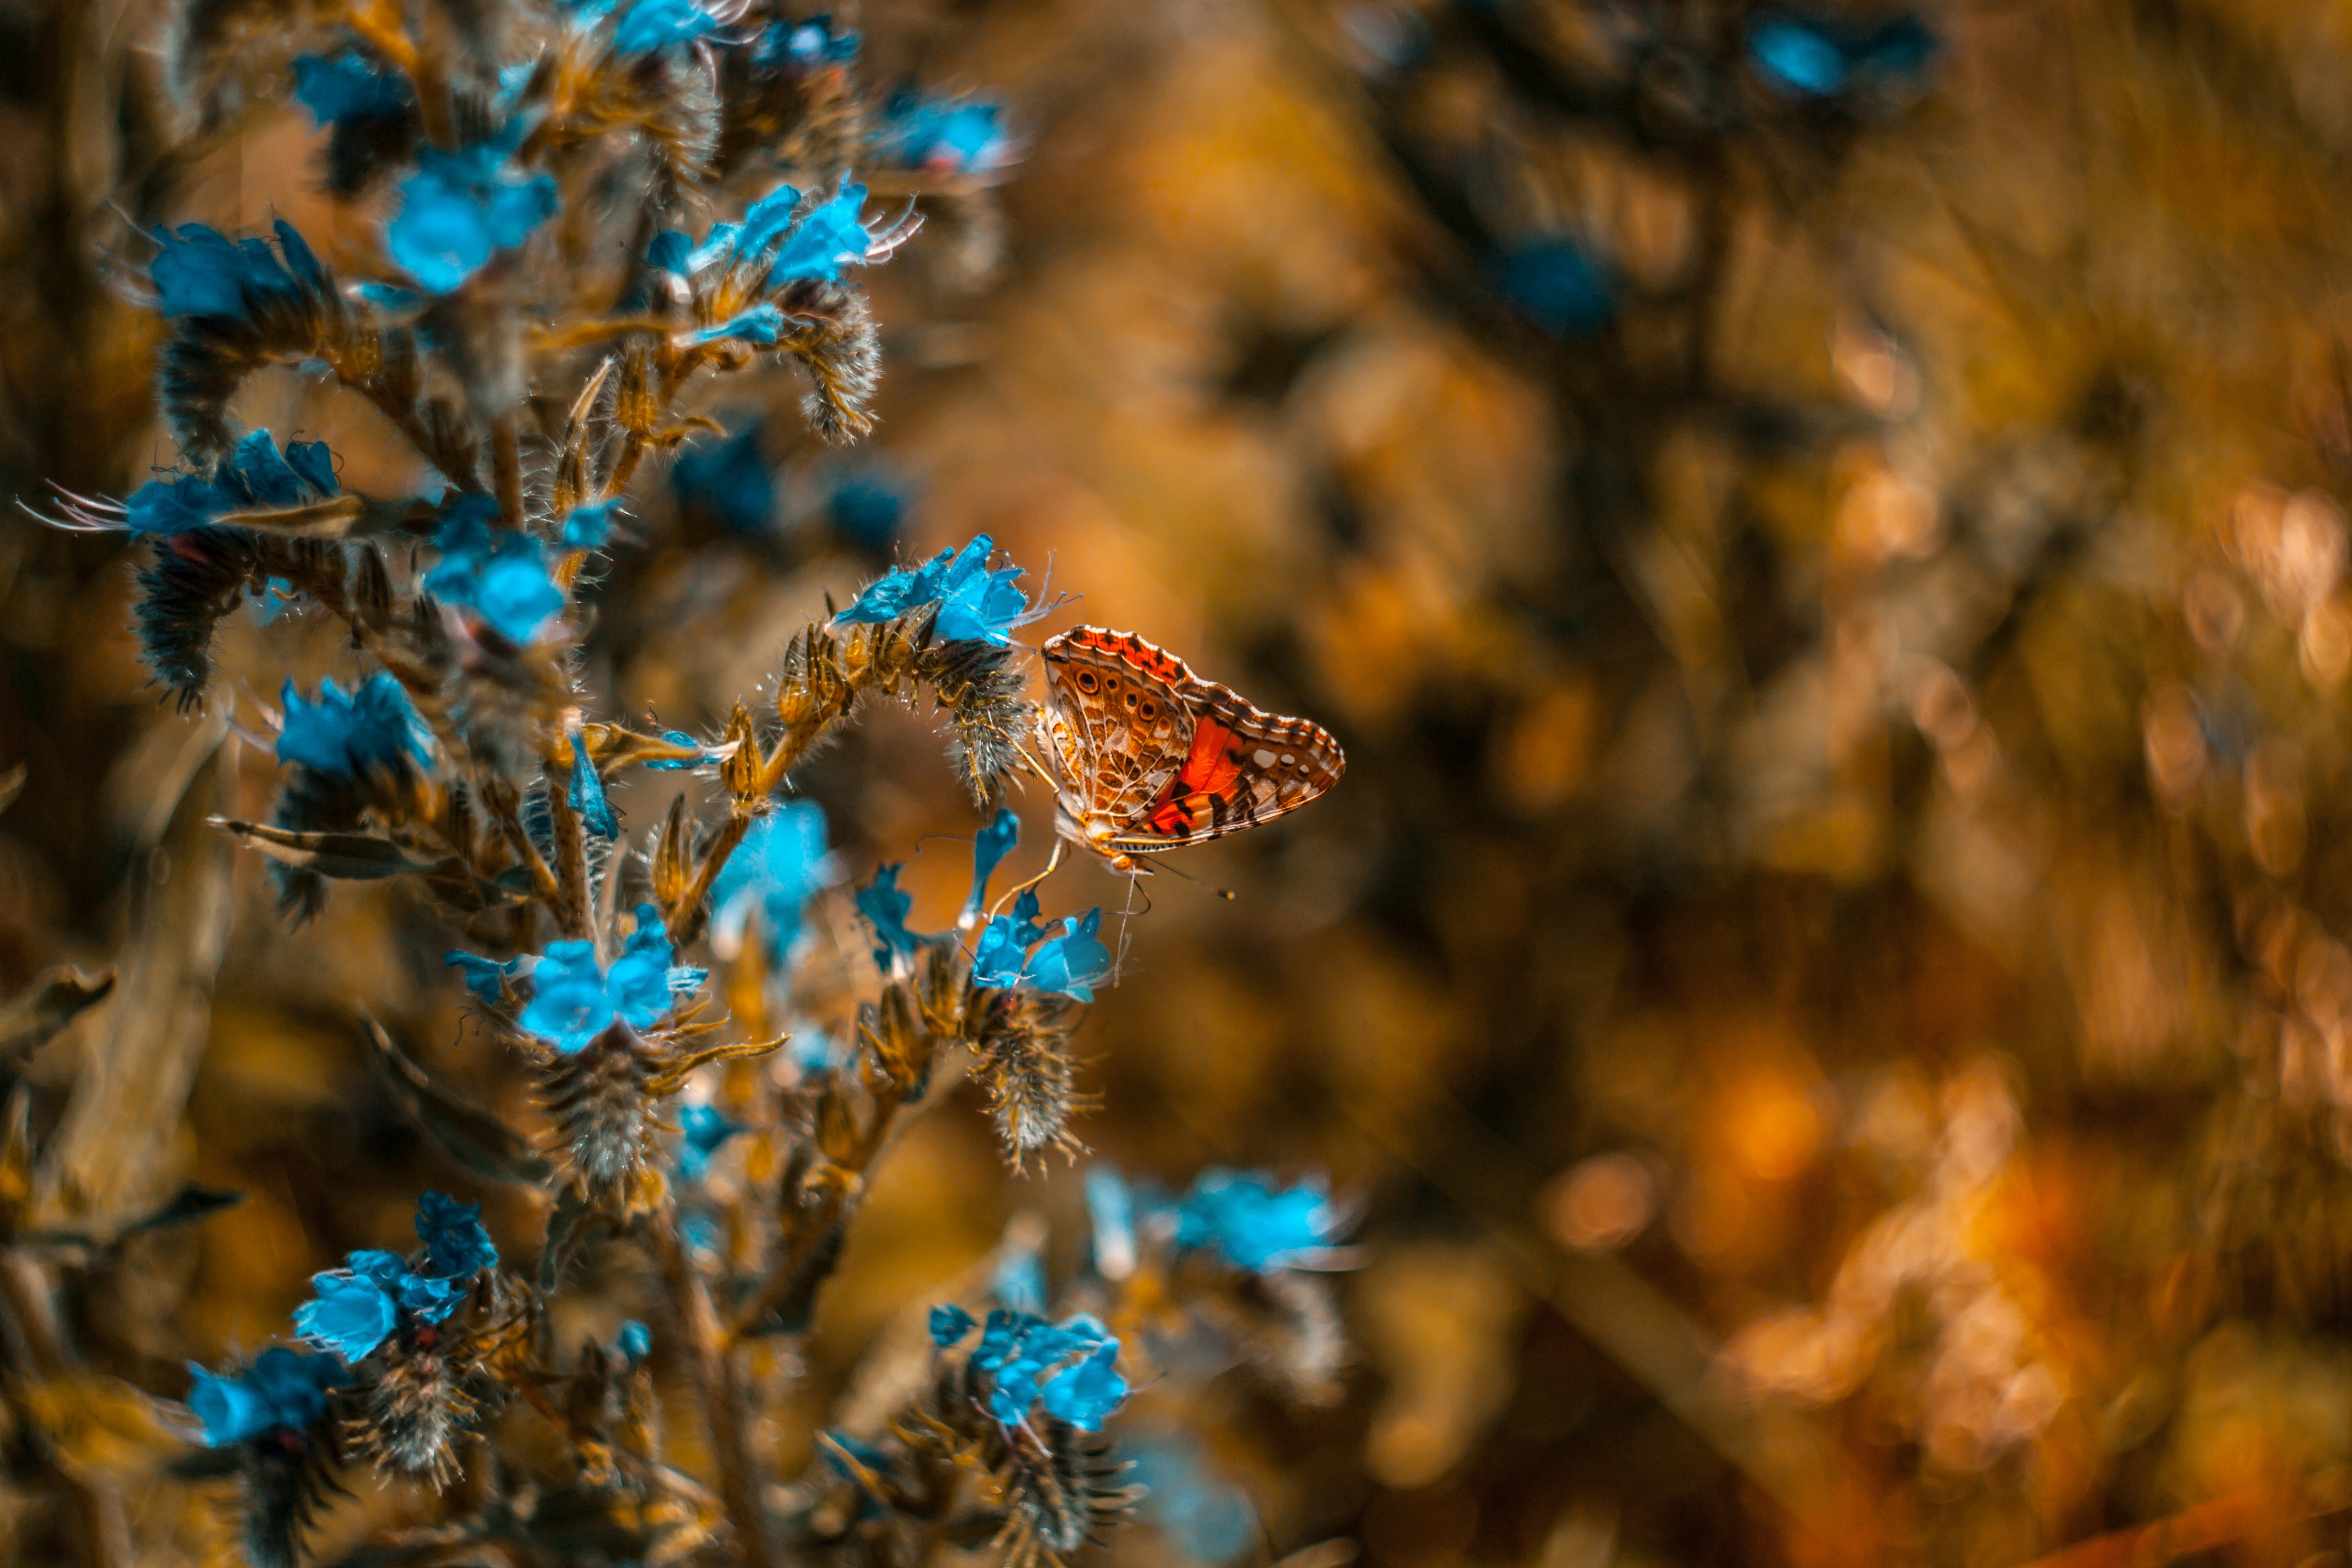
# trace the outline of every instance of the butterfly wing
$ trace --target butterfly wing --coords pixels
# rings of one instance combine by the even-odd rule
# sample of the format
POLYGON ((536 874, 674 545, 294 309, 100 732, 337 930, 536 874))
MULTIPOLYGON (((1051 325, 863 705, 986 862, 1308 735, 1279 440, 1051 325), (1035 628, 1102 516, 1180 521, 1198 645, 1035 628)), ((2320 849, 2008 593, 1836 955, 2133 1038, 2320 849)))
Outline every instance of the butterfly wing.
POLYGON ((1095 846, 1118 852, 1156 852, 1232 834, 1296 809, 1327 792, 1344 772, 1344 754, 1329 733, 1309 721, 1267 713, 1223 686, 1199 679, 1181 660, 1137 637, 1083 626, 1048 641, 1045 648, 1049 696, 1063 720, 1055 736, 1059 759, 1079 798, 1064 803, 1095 846))

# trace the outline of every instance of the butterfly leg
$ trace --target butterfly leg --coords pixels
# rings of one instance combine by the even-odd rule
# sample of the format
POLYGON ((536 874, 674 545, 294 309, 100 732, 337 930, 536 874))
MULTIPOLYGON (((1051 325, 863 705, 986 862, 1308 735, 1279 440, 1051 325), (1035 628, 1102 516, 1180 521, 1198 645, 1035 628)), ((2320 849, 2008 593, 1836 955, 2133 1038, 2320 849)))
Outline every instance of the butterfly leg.
POLYGON ((1024 892, 1044 881, 1056 869, 1064 853, 1066 841, 1057 837, 1045 868, 1034 877, 1005 891, 992 907, 989 913, 992 920, 1024 892))

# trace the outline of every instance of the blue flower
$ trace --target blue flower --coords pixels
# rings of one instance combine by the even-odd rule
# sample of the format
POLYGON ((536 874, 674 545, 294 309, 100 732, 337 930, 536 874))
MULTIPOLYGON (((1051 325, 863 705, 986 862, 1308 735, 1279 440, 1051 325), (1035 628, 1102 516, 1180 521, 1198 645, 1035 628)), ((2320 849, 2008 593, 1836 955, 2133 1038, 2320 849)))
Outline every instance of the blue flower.
POLYGON ((897 879, 902 867, 895 864, 878 868, 872 881, 854 894, 854 905, 873 929, 879 945, 874 950, 877 966, 887 972, 898 958, 911 961, 929 938, 909 931, 904 921, 911 908, 911 896, 898 889, 897 879))
POLYGON ((976 917, 984 906, 987 883, 994 869, 1017 844, 1021 826, 1017 816, 1008 808, 1002 807, 975 837, 972 883, 964 911, 967 920, 976 917))
POLYGON ((334 1350, 348 1362, 363 1358, 394 1331, 398 1321, 398 1303, 374 1279, 347 1270, 322 1272, 311 1278, 315 1297, 297 1309, 294 1321, 299 1336, 319 1348, 334 1350))
POLYGON ((1604 268, 1582 248, 1562 238, 1549 237, 1528 242, 1507 252, 1496 266, 1497 286, 1537 326, 1559 338, 1582 338, 1608 324, 1618 310, 1614 288, 1604 268))
POLYGON ((405 79, 395 73, 380 72, 349 51, 328 58, 306 55, 294 59, 295 96, 322 127, 345 121, 386 118, 405 112, 413 103, 405 79))
POLYGON ((717 19, 687 0, 640 0, 629 9, 614 34, 613 45, 615 54, 625 57, 645 54, 705 36, 718 26, 717 19))
POLYGON ((387 247, 391 258, 431 294, 453 292, 488 264, 497 252, 520 247, 558 207, 558 193, 552 177, 545 174, 525 176, 507 167, 522 130, 518 121, 504 136, 453 154, 428 148, 419 153, 419 168, 400 184, 402 206, 387 229, 387 247))
POLYGON ((424 577, 423 587, 446 603, 472 609, 494 632, 517 646, 527 645, 562 607, 565 599, 546 568, 544 548, 535 537, 515 531, 490 531, 485 519, 497 511, 494 499, 466 493, 448 504, 436 542, 443 557, 424 577))
POLYGON ((1178 1207, 1175 1240, 1179 1247, 1213 1249, 1235 1267, 1261 1273, 1286 1267, 1330 1244, 1341 1224, 1320 1182, 1304 1182, 1287 1189, 1278 1188, 1264 1175, 1219 1168, 1204 1172, 1178 1207))
POLYGON ((567 548, 598 549, 604 547, 610 536, 612 513, 620 505, 618 497, 578 506, 567 514, 560 537, 561 543, 567 548))
POLYGON ((325 1413, 327 1391, 348 1381, 342 1364, 330 1356, 275 1345, 268 1349, 240 1375, 225 1378, 190 1363, 196 1382, 186 1402, 203 1424, 205 1445, 217 1447, 281 1429, 304 1430, 325 1413))
POLYGON ((975 173, 997 170, 1015 161, 1019 145, 1002 125, 1002 106, 982 99, 936 99, 912 91, 896 94, 888 100, 869 144, 877 158, 891 163, 947 173, 975 173))
POLYGON ((649 903, 637 906, 635 929, 608 970, 598 966, 593 944, 583 940, 551 942, 530 977, 535 994, 518 1019, 520 1028, 565 1054, 576 1053, 621 1017, 639 1030, 653 1028, 674 1006, 675 995, 698 989, 707 976, 703 970, 674 965, 674 950, 655 906, 649 903))
MULTIPOLYGON (((989 1376, 988 1404, 992 1415, 1005 1426, 1020 1426, 1042 1394, 1053 1415, 1093 1431, 1127 1397, 1128 1384, 1113 1370, 1119 1345, 1095 1319, 1079 1313, 1055 1326, 1032 1312, 1000 1310, 990 1313, 980 1342, 970 1356, 971 1368, 989 1376), (1056 1393, 1056 1387, 1074 1376, 1077 1381, 1056 1393)), ((971 1324, 967 1315, 959 1327, 950 1319, 942 1323, 940 1308, 933 1312, 934 1339, 944 1345, 959 1342, 971 1324), (956 1327, 953 1339, 940 1339, 941 1327, 956 1327)))
POLYGON ((761 449, 760 428, 755 424, 713 449, 689 449, 679 456, 670 470, 670 484, 683 504, 707 510, 731 532, 759 535, 772 524, 775 505, 775 484, 761 449))
POLYGON ((261 307, 299 298, 306 285, 318 291, 325 288, 325 273, 298 231, 281 219, 273 224, 278 250, 258 237, 234 242, 205 225, 191 224, 155 232, 160 249, 149 267, 149 276, 159 295, 158 310, 165 318, 194 317, 243 318, 261 307))
POLYGON ((453 950, 444 955, 444 964, 460 967, 467 988, 483 1002, 495 1005, 502 1000, 509 981, 530 973, 538 960, 530 955, 522 955, 501 963, 460 951, 453 950))
POLYGON ((1083 917, 1064 920, 1062 935, 1042 942, 1031 952, 1022 978, 1038 990, 1069 995, 1090 1004, 1094 998, 1093 985, 1109 976, 1110 954, 1096 938, 1103 911, 1097 907, 1083 917))
POLYGON ((771 954, 781 961, 799 933, 804 902, 825 885, 831 871, 826 820, 822 807, 813 801, 793 799, 756 821, 713 885, 714 928, 737 939, 754 907, 760 911, 761 926, 771 954))
POLYGON ((573 760, 568 792, 569 805, 579 815, 587 832, 595 837, 608 839, 617 837, 619 828, 602 780, 588 751, 583 731, 575 728, 569 736, 573 760))
POLYGON ((290 678, 280 691, 285 721, 275 750, 278 759, 337 779, 359 780, 376 768, 402 771, 412 758, 418 762, 429 761, 427 732, 396 679, 381 671, 347 696, 331 678, 322 679, 316 701, 305 700, 290 678))
POLYGON ((427 1252, 429 1266, 435 1275, 448 1279, 464 1280, 498 1263, 498 1250, 480 1220, 481 1205, 466 1204, 433 1190, 421 1194, 415 1227, 427 1252))
POLYGON ((565 1054, 577 1053, 612 1025, 618 1013, 606 994, 604 978, 595 960, 593 943, 584 940, 551 942, 531 977, 535 994, 518 1019, 520 1028, 565 1054))
POLYGON ((959 1305, 950 1303, 934 1306, 929 1315, 929 1331, 935 1343, 943 1349, 961 1342, 974 1325, 975 1321, 971 1314, 959 1305))
POLYGON ((652 1348, 652 1334, 647 1325, 637 1320, 625 1320, 616 1339, 614 1348, 623 1359, 633 1367, 648 1358, 652 1348))
MULTIPOLYGON (((1016 898, 1011 914, 995 916, 986 924, 975 947, 971 978, 980 984, 1006 988, 1024 987, 1045 990, 1066 990, 1067 986, 1043 983, 1066 978, 1061 973, 1072 959, 1085 957, 1084 948, 1056 938, 1052 953, 1037 946, 1045 937, 1047 928, 1038 923, 1039 900, 1034 889, 1025 889, 1016 898), (1033 973, 1024 963, 1036 963, 1042 954, 1044 965, 1033 973)), ((1108 952, 1101 952, 1101 963, 1108 967, 1108 952)), ((1085 972, 1084 978, 1095 978, 1094 972, 1085 972)), ((1079 999, 1091 1000, 1091 992, 1079 999)), ((1099 943, 1091 944, 1100 953, 1099 943)))
POLYGON ((837 620, 845 624, 876 624, 890 620, 929 604, 939 604, 936 634, 948 641, 982 640, 1005 647, 1013 628, 1042 616, 1045 607, 1033 607, 1015 584, 1024 573, 1013 566, 990 571, 987 564, 994 550, 991 537, 980 534, 960 551, 943 551, 915 572, 894 569, 868 587, 837 620))
POLYGON ((715 224, 703 244, 689 249, 684 235, 667 230, 648 247, 648 263, 682 276, 695 274, 717 263, 763 268, 767 285, 807 279, 838 279, 842 265, 866 261, 875 236, 858 218, 867 195, 864 185, 848 184, 834 198, 793 221, 802 195, 796 187, 782 184, 751 205, 741 222, 715 224))
POLYGON ((374 1285, 399 1310, 428 1322, 438 1322, 451 1314, 465 1292, 461 1283, 436 1274, 415 1271, 400 1255, 383 1249, 362 1249, 347 1254, 346 1268, 336 1275, 362 1279, 374 1285))
POLYGON ((740 1129, 715 1108, 705 1104, 688 1104, 678 1113, 681 1139, 677 1163, 679 1177, 686 1182, 700 1181, 707 1173, 711 1155, 740 1129))
MULTIPOLYGON (((647 760, 642 764, 651 771, 686 771, 700 765, 701 757, 689 758, 662 758, 647 760)), ((660 738, 673 746, 703 750, 702 742, 689 733, 679 731, 665 731, 660 738)))
POLYGON ((1087 1359, 1046 1380, 1043 1386, 1043 1399, 1048 1412, 1072 1426, 1089 1432, 1098 1432, 1107 1419, 1124 1403, 1130 1385, 1114 1368, 1120 1346, 1117 1339, 1107 1339, 1087 1359))
POLYGON ((331 453, 323 442, 291 442, 281 453, 267 429, 250 431, 208 479, 192 477, 150 481, 131 496, 125 506, 125 526, 136 532, 171 534, 210 524, 228 514, 257 510, 275 510, 304 505, 340 494, 331 453))

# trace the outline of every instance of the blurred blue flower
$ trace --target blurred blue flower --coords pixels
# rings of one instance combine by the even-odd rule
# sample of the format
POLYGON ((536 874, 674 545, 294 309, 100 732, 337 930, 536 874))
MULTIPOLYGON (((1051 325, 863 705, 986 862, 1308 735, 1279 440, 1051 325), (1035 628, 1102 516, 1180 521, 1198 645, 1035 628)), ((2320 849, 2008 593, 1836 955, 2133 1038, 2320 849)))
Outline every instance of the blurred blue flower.
POLYGON ((597 549, 604 546, 610 537, 612 515, 620 504, 619 498, 615 497, 600 501, 586 503, 572 509, 566 516, 559 541, 566 548, 597 549))
POLYGON ((908 502, 904 491, 879 470, 868 467, 840 479, 833 489, 829 505, 835 529, 844 539, 868 549, 882 550, 895 540, 904 521, 908 502))
POLYGON ((822 807, 813 800, 798 799, 782 803, 753 825, 712 886, 713 929, 737 941, 755 908, 770 954, 781 962, 799 933, 804 903, 829 881, 832 862, 826 847, 827 822, 822 807))
POLYGON ((1178 1206, 1175 1239, 1179 1247, 1214 1250, 1235 1267, 1262 1273, 1287 1267, 1331 1244, 1342 1224, 1320 1182, 1310 1180, 1284 1190, 1261 1174, 1215 1167, 1202 1173, 1178 1206))
POLYGON ((1603 266, 1584 248, 1557 237, 1528 241, 1506 253, 1496 267, 1497 286, 1536 326, 1558 337, 1582 338, 1608 324, 1618 310, 1614 286, 1603 266))
POLYGON ((522 955, 501 963, 458 950, 453 950, 444 954, 444 964, 460 967, 467 988, 483 1002, 495 1005, 502 1000, 508 982, 531 973, 538 961, 534 955, 522 955))
POLYGON ((624 1321, 615 1341, 615 1349, 623 1359, 633 1367, 649 1357, 652 1347, 652 1335, 647 1324, 631 1318, 624 1321))
POLYGON ((775 507, 775 483, 761 448, 760 427, 756 423, 714 448, 691 448, 680 454, 670 470, 670 483, 682 504, 709 511, 722 526, 738 534, 758 535, 772 526, 775 507))
POLYGON ((847 184, 833 198, 795 219, 802 192, 788 184, 777 187, 751 205, 740 223, 715 224, 701 245, 689 247, 687 237, 677 231, 664 231, 648 247, 648 264, 684 277, 718 264, 764 268, 768 286, 805 279, 838 279, 842 265, 865 261, 875 236, 858 218, 867 195, 864 185, 847 184))
POLYGON ((188 1365, 196 1381, 186 1402, 203 1424, 205 1445, 216 1447, 282 1429, 301 1430, 313 1425, 325 1413, 327 1391, 348 1381, 347 1369, 331 1356, 277 1345, 265 1350, 243 1373, 225 1378, 192 1363, 188 1365))
POLYGON ((1045 1308, 1047 1287, 1042 1261, 1034 1251, 1024 1249, 1008 1252, 1000 1261, 992 1281, 992 1291, 998 1302, 1006 1309, 1024 1315, 1042 1312, 1045 1308))
POLYGON ((1202 1461, 1196 1447, 1188 1438, 1177 1436, 1130 1445, 1122 1443, 1122 1451, 1131 1459, 1131 1479, 1145 1489, 1140 1511, 1165 1531, 1192 1558, 1207 1564, 1223 1563, 1242 1555, 1253 1544, 1255 1531, 1249 1502, 1239 1489, 1214 1479, 1202 1461))
POLYGON ((1046 1380, 1043 1386, 1044 1402, 1050 1414, 1085 1431, 1098 1432, 1108 1416, 1124 1403, 1130 1385, 1115 1369, 1120 1344, 1116 1339, 1107 1339, 1084 1361, 1046 1380))
POLYGON ((313 1298, 298 1308, 293 1320, 299 1337, 319 1348, 333 1350, 348 1362, 363 1358, 394 1331, 399 1317, 396 1300, 373 1279, 346 1270, 322 1272, 312 1277, 313 1298))
MULTIPOLYGON (((988 1402, 992 1415, 1005 1426, 1020 1426, 1041 1395, 1052 1415, 1095 1431, 1128 1395, 1128 1384, 1113 1370, 1119 1345, 1096 1319, 1079 1313, 1055 1326, 1032 1312, 1000 1310, 990 1313, 980 1342, 971 1354, 971 1366, 990 1377, 988 1402)), ((956 1342, 969 1326, 968 1317, 952 1340, 940 1340, 942 1344, 956 1342)), ((940 1313, 934 1310, 934 1339, 939 1339, 940 1313)))
POLYGON ((1790 96, 1825 97, 1835 93, 1846 84, 1847 62, 1843 50, 1819 28, 1810 24, 1783 17, 1759 21, 1750 27, 1748 39, 1750 62, 1767 84, 1790 96))
POLYGON ((367 1280, 382 1292, 398 1310, 410 1313, 427 1322, 436 1322, 449 1316, 464 1293, 462 1284, 437 1274, 413 1270, 400 1255, 383 1249, 361 1249, 347 1254, 345 1269, 335 1272, 338 1279, 346 1276, 367 1280))
POLYGON ((975 1320, 971 1313, 959 1305, 950 1303, 934 1306, 929 1315, 929 1331, 935 1343, 943 1348, 957 1344, 967 1335, 974 1325, 975 1320))
POLYGON ((1098 1164, 1087 1171, 1084 1191, 1090 1223, 1091 1247, 1097 1271, 1107 1279, 1118 1280, 1133 1272, 1138 1254, 1133 1193, 1115 1168, 1098 1164))
POLYGON ((275 750, 278 758, 332 777, 357 781, 377 767, 399 771, 411 760, 429 761, 429 735, 396 679, 381 671, 347 696, 331 678, 322 679, 316 701, 305 700, 290 678, 282 688, 283 726, 275 750))
POLYGON ((159 312, 170 320, 184 316, 241 318, 268 304, 299 298, 305 284, 317 290, 325 288, 325 274, 305 241, 290 225, 279 219, 273 224, 278 249, 257 237, 233 242, 210 226, 194 223, 155 232, 160 249, 149 266, 149 276, 158 293, 159 312))
POLYGON ((494 499, 472 493, 458 496, 445 508, 445 521, 435 540, 443 558, 424 576, 424 589, 448 604, 471 609, 497 634, 518 646, 528 644, 563 606, 564 597, 547 570, 544 548, 537 538, 515 530, 491 530, 485 520, 497 510, 494 499))
POLYGON ((707 1173, 711 1155, 740 1129, 714 1107, 705 1104, 688 1104, 678 1113, 681 1140, 676 1165, 682 1181, 699 1182, 707 1173))
POLYGON ((405 79, 397 73, 379 71, 351 51, 325 58, 309 54, 294 58, 295 97, 322 127, 349 120, 379 119, 404 113, 413 102, 405 79))
POLYGON ((861 37, 856 31, 833 32, 830 16, 821 15, 800 22, 772 22, 754 39, 751 48, 752 64, 762 68, 772 68, 787 63, 804 68, 824 64, 840 63, 854 59, 860 49, 861 37))
POLYGON ((853 895, 856 910, 871 925, 879 944, 875 951, 876 965, 887 972, 891 970, 895 958, 911 960, 929 939, 909 931, 904 921, 911 908, 911 896, 898 889, 897 879, 902 866, 895 864, 878 867, 871 882, 853 895))
POLYGON ((568 791, 569 805, 579 816, 588 835, 607 840, 618 836, 618 824, 582 731, 574 729, 569 737, 573 760, 568 791))
POLYGON ((688 0, 640 0, 628 10, 614 35, 614 52, 624 57, 641 55, 700 37, 719 26, 717 19, 688 0))
POLYGON ((387 229, 387 253, 426 290, 435 294, 451 293, 487 265, 498 251, 518 247, 558 208, 556 184, 549 174, 524 175, 509 166, 524 128, 519 120, 502 136, 451 154, 426 147, 419 153, 419 168, 400 184, 401 207, 387 229))
POLYGON ((481 1205, 462 1203, 437 1191, 422 1193, 414 1228, 426 1249, 431 1272, 443 1279, 467 1280, 482 1270, 495 1266, 499 1259, 498 1249, 480 1221, 481 1205))
POLYGON ((787 1048, 792 1064, 803 1076, 830 1070, 834 1064, 834 1047, 832 1041, 822 1029, 809 1028, 794 1034, 787 1048))
POLYGON ((989 100, 938 98, 913 91, 901 91, 888 100, 869 138, 869 152, 881 163, 942 173, 982 173, 1003 168, 1015 161, 1021 149, 1003 125, 1002 106, 989 100))
POLYGON ((1098 906, 1083 917, 1064 920, 1062 935, 1046 940, 1032 952, 1023 972, 1023 980, 1038 990, 1069 995, 1090 1004, 1094 998, 1093 985, 1109 977, 1111 956, 1097 938, 1102 912, 1098 906))

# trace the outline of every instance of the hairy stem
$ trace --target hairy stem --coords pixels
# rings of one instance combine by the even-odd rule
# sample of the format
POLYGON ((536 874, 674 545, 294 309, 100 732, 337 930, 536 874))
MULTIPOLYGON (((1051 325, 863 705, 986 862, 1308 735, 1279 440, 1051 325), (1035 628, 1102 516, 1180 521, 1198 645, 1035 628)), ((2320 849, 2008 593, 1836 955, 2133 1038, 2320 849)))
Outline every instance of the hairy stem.
POLYGON ((721 1504, 737 1539, 739 1560, 744 1568, 770 1568, 776 1563, 761 1497, 760 1480, 748 1440, 749 1414, 744 1395, 705 1283, 687 1254, 671 1215, 648 1227, 667 1290, 688 1349, 689 1368, 702 1405, 719 1472, 721 1504))

